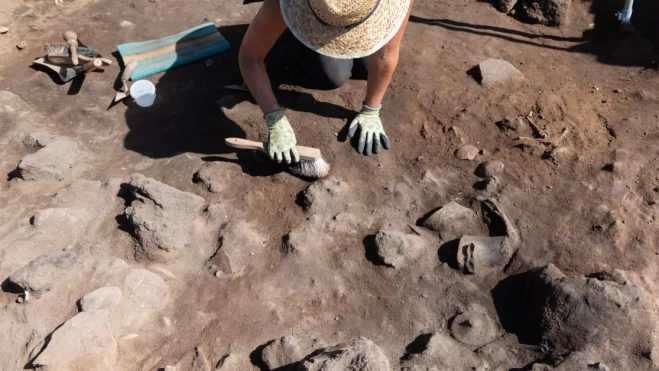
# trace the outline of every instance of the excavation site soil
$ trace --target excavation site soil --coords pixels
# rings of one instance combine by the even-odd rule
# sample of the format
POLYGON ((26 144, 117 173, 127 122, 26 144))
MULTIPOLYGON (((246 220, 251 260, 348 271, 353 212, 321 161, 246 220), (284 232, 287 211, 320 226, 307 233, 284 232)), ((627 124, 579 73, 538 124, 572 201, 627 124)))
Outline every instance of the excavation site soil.
POLYGON ((0 0, 0 26, 10 28, 0 36, 0 280, 0 370, 417 370, 659 370, 659 223, 659 73, 657 66, 659 2, 638 0, 631 20, 635 30, 623 31, 615 15, 625 4, 622 0, 521 0, 507 13, 491 1, 416 0, 401 48, 400 61, 382 105, 381 117, 392 147, 369 157, 356 153, 356 141, 347 137, 347 126, 361 108, 367 82, 353 79, 337 90, 314 90, 284 39, 265 60, 276 94, 295 130, 299 145, 319 148, 332 169, 326 179, 302 179, 258 152, 227 147, 224 138, 235 137, 266 142, 268 132, 262 114, 249 93, 223 87, 242 83, 237 56, 246 29, 262 3, 242 0, 141 0, 106 2, 90 0, 0 0), (164 38, 210 21, 231 44, 231 50, 146 78, 157 86, 153 106, 142 109, 130 98, 114 104, 123 65, 116 48, 120 44, 164 38), (53 72, 32 65, 47 43, 65 43, 62 33, 74 29, 81 44, 92 47, 114 63, 63 84, 53 72), (558 27, 529 15, 531 5, 567 4, 558 27))

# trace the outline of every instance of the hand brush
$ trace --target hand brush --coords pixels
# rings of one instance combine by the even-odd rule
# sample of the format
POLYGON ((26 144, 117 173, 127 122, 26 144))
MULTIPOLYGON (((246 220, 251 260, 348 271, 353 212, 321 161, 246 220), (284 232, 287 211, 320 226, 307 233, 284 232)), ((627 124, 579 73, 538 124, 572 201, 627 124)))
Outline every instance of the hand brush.
MULTIPOLYGON (((290 165, 289 169, 293 174, 304 177, 316 179, 320 179, 329 175, 330 170, 330 166, 323 158, 319 149, 300 146, 296 146, 300 155, 300 162, 290 165)), ((227 138, 225 141, 227 145, 234 148, 256 150, 264 153, 268 152, 263 143, 237 138, 227 138)))

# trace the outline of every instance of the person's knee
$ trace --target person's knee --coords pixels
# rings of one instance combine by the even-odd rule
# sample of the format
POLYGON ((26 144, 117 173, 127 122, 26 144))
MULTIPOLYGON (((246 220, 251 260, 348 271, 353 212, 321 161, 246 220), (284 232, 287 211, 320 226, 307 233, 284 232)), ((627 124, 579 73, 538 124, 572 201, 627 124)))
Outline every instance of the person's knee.
POLYGON ((324 68, 324 72, 323 77, 319 79, 318 83, 321 89, 331 90, 341 88, 351 77, 351 70, 343 67, 344 66, 328 66, 324 68))

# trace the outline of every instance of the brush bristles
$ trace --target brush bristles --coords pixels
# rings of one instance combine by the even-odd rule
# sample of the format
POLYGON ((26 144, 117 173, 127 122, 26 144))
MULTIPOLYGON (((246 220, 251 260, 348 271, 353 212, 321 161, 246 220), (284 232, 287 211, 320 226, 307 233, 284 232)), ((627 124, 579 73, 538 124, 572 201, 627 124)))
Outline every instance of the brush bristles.
POLYGON ((44 45, 44 50, 49 54, 65 54, 69 55, 70 49, 69 45, 65 44, 53 44, 49 43, 44 45))
POLYGON ((329 175, 330 169, 330 165, 322 158, 315 161, 304 161, 304 160, 290 166, 290 170, 293 174, 304 177, 308 178, 319 179, 324 178, 329 175))

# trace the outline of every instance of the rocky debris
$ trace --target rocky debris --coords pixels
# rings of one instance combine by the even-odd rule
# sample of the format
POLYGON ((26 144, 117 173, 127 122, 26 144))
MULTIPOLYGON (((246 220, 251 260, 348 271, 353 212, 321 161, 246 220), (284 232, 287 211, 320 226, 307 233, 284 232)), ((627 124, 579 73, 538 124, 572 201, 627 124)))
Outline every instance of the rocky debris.
POLYGON ((208 261, 212 269, 217 269, 224 274, 236 276, 242 274, 253 259, 252 256, 257 253, 262 253, 266 239, 254 229, 251 223, 244 221, 237 221, 231 222, 224 226, 220 232, 219 247, 213 256, 208 261))
POLYGON ((517 0, 498 0, 497 6, 500 11, 507 14, 508 13, 513 9, 517 2, 517 0))
POLYGON ((122 282, 126 299, 122 301, 121 305, 117 311, 120 315, 114 316, 116 332, 120 333, 129 332, 134 332, 140 329, 158 312, 163 309, 169 300, 170 290, 168 285, 157 275, 145 269, 131 269, 126 274, 122 282))
POLYGON ((347 344, 340 344, 324 350, 319 354, 305 360, 299 367, 299 371, 335 371, 356 370, 371 371, 390 370, 390 365, 388 360, 381 349, 371 341, 365 337, 361 337, 347 344))
POLYGON ((223 357, 218 363, 215 371, 250 371, 255 370, 254 366, 250 362, 249 358, 241 354, 236 354, 232 353, 223 357))
POLYGON ((458 264, 461 270, 466 273, 482 273, 490 269, 503 268, 512 257, 515 251, 509 243, 508 239, 504 236, 492 237, 464 236, 460 239, 457 255, 458 264))
POLYGON ((521 238, 518 230, 501 207, 498 201, 493 198, 489 198, 482 202, 483 209, 486 210, 486 217, 489 221, 490 224, 496 223, 499 225, 503 225, 504 229, 504 234, 507 238, 507 243, 512 250, 516 251, 519 247, 521 243, 521 238))
POLYGON ((508 118, 504 118, 504 119, 496 123, 500 130, 505 131, 518 131, 520 127, 520 119, 518 118, 512 119, 508 118))
POLYGON ((22 41, 20 42, 16 45, 17 49, 22 50, 27 47, 27 43, 26 41, 22 41))
POLYGON ((528 21, 550 26, 559 26, 565 23, 568 17, 568 12, 571 4, 571 0, 520 0, 521 2, 520 15, 528 21))
POLYGON ((486 87, 491 88, 506 84, 506 83, 522 80, 524 75, 511 64, 505 60, 489 58, 478 65, 481 77, 481 84, 486 87))
POLYGON ((418 353, 406 356, 401 364, 409 370, 433 370, 426 365, 433 365, 436 370, 473 370, 482 365, 475 353, 454 339, 441 333, 434 333, 429 338, 422 351, 418 353))
POLYGON ((433 213, 423 221, 423 225, 428 228, 439 233, 443 240, 451 240, 459 238, 463 235, 468 234, 477 234, 484 231, 484 224, 480 222, 478 215, 470 209, 461 205, 454 201, 452 201, 433 213))
POLYGON ((288 235, 284 237, 283 246, 284 250, 288 253, 303 254, 309 253, 315 255, 328 250, 333 242, 333 238, 312 224, 305 224, 292 230, 288 235))
POLYGON ((85 276, 87 269, 85 269, 86 261, 80 256, 71 252, 60 252, 47 254, 40 256, 31 262, 25 267, 13 273, 9 278, 10 282, 16 285, 36 298, 40 298, 41 295, 51 290, 55 284, 81 280, 85 276))
POLYGON ((304 355, 299 346, 298 341, 295 337, 285 336, 274 341, 263 349, 261 356, 263 362, 267 367, 268 370, 275 370, 285 366, 293 364, 298 362, 304 358, 304 355))
POLYGON ((477 182, 474 186, 475 189, 482 191, 488 195, 492 195, 496 193, 500 190, 501 186, 501 181, 497 176, 492 176, 486 178, 481 181, 477 182))
POLYGON ((486 178, 500 175, 504 170, 505 166, 501 161, 495 160, 493 161, 487 161, 482 163, 477 167, 474 174, 482 178, 486 178))
POLYGON ((488 314, 486 309, 480 305, 474 303, 470 308, 456 316, 452 321, 450 327, 451 335, 457 340, 474 350, 494 340, 497 336, 497 326, 488 314))
POLYGON ((125 214, 128 221, 132 226, 145 254, 149 257, 156 260, 170 261, 191 244, 193 239, 194 223, 205 207, 206 203, 204 199, 196 195, 181 191, 140 174, 133 174, 129 186, 134 197, 130 206, 125 209, 125 214))
POLYGON ((470 161, 475 159, 478 155, 480 151, 478 148, 472 145, 464 145, 457 149, 455 153, 455 157, 461 160, 468 160, 470 161))
POLYGON ((531 364, 538 359, 538 355, 542 350, 540 346, 520 345, 516 334, 506 334, 480 347, 475 351, 478 357, 483 360, 490 366, 490 370, 502 370, 520 369, 529 364, 531 364))
POLYGON ((311 184, 304 192, 304 203, 307 209, 312 213, 320 212, 329 208, 336 202, 336 198, 346 193, 349 189, 349 185, 345 182, 334 178, 330 178, 311 184))
POLYGON ((82 232, 87 226, 92 218, 89 214, 86 209, 78 207, 74 207, 72 208, 51 208, 37 211, 32 219, 32 225, 37 228, 42 229, 65 229, 69 233, 75 232, 77 234, 82 232))
POLYGON ((189 371, 212 371, 206 355, 203 349, 199 347, 195 347, 195 354, 192 363, 191 368, 190 366, 189 371))
POLYGON ((120 29, 121 28, 127 28, 135 26, 133 25, 135 24, 129 21, 125 20, 119 24, 120 29))
POLYGON ((617 355, 602 353, 602 359, 596 360, 609 363, 609 361, 622 362, 624 357, 639 357, 630 362, 641 364, 655 358, 657 344, 654 336, 657 332, 656 303, 650 294, 636 285, 592 278, 566 276, 554 265, 550 264, 531 271, 528 275, 526 283, 527 290, 531 298, 530 320, 540 337, 541 344, 548 349, 550 354, 556 356, 575 351, 582 351, 591 347, 599 349, 618 349, 617 355), (650 355, 646 357, 638 355, 650 355))
POLYGON ((235 175, 235 172, 229 166, 230 164, 219 162, 207 162, 194 174, 194 181, 201 184, 210 192, 215 193, 219 193, 225 188, 227 183, 231 176, 235 175))
POLYGON ((8 27, 0 26, 0 34, 7 34, 5 33, 9 32, 9 28, 8 27))
POLYGON ((121 289, 115 286, 111 286, 98 289, 84 296, 80 301, 80 307, 81 311, 106 310, 112 311, 118 304, 121 300, 123 295, 121 289))
POLYGON ((425 242, 423 238, 417 235, 403 233, 399 232, 383 230, 378 232, 375 238, 375 244, 377 248, 377 253, 381 260, 387 265, 396 268, 403 268, 418 259, 421 255, 425 247, 425 242))
POLYGON ((105 309, 86 312, 82 312, 66 322, 53 333, 45 348, 32 363, 39 369, 50 370, 97 370, 112 371, 117 355, 117 342, 112 333, 109 312, 105 309))
POLYGON ((75 163, 78 153, 78 145, 70 139, 41 132, 29 135, 24 141, 27 145, 38 147, 42 147, 37 152, 26 156, 18 163, 16 171, 18 177, 24 180, 63 180, 75 163))

